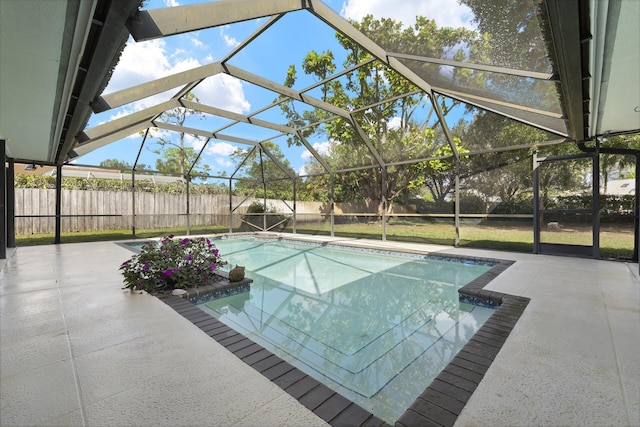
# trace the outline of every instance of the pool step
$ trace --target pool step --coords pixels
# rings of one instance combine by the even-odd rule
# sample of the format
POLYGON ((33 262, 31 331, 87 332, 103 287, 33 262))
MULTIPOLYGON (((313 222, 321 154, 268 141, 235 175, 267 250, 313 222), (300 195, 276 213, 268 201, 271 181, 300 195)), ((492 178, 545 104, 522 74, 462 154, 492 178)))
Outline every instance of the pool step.
POLYGON ((434 317, 429 317, 423 312, 418 312, 396 325, 352 355, 348 355, 333 348, 327 346, 300 330, 263 312, 249 301, 237 299, 238 306, 234 306, 234 298, 230 297, 225 306, 219 313, 223 321, 261 344, 267 343, 296 358, 314 370, 349 389, 363 396, 370 397, 376 393, 409 365, 428 351, 439 353, 447 352, 447 348, 455 348, 456 335, 460 335, 460 331, 451 333, 456 321, 444 312, 434 317), (403 346, 396 345, 403 340, 403 346), (260 336, 255 335, 258 330, 260 336))

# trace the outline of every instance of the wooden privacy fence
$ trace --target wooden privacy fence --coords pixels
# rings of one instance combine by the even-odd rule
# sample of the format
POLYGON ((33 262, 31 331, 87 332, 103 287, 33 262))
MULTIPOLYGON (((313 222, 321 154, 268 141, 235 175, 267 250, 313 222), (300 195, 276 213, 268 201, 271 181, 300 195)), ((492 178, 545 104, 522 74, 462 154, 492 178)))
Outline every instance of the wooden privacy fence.
MULTIPOLYGON (((133 197, 129 192, 70 190, 62 190, 61 217, 61 232, 71 232, 122 229, 131 229, 133 222, 133 197)), ((15 188, 15 196, 16 234, 30 234, 51 233, 55 232, 55 190, 45 189, 15 188)), ((148 193, 135 193, 136 229, 155 228, 184 227, 186 223, 186 194, 148 193)), ((190 226, 207 225, 229 225, 229 196, 213 195, 191 194, 190 199, 190 226)), ((233 197, 233 204, 239 204, 244 198, 233 197)), ((242 213, 246 211, 245 205, 236 211, 242 213)))
MULTIPOLYGON (((61 232, 66 233, 72 232, 131 229, 133 225, 133 193, 126 192, 83 190, 62 190, 61 208, 61 232)), ((15 188, 15 233, 21 235, 55 233, 55 189, 15 188)), ((135 197, 135 229, 148 229, 182 227, 186 227, 186 194, 179 194, 136 192, 135 197)), ((229 195, 190 194, 190 226, 229 225, 229 195)), ((296 223, 315 222, 328 218, 331 204, 322 202, 296 201, 296 223)), ((232 196, 232 203, 234 211, 232 227, 236 228, 241 225, 240 216, 245 213, 252 202, 263 203, 263 199, 246 198, 239 196, 232 196)), ((336 215, 366 213, 367 209, 363 203, 335 203, 335 211, 336 215)), ((293 202, 267 199, 267 208, 287 216, 292 215, 293 202)), ((415 206, 393 206, 394 213, 416 213, 415 206)))

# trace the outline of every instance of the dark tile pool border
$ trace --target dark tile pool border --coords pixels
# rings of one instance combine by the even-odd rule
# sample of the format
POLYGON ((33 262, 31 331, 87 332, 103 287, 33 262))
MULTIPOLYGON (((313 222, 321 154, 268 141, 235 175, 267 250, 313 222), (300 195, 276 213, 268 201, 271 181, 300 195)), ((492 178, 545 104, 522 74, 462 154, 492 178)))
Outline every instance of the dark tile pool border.
MULTIPOLYGON (((452 426, 494 360, 531 299, 483 289, 487 284, 515 262, 511 261, 471 257, 471 259, 495 264, 490 270, 459 289, 460 301, 497 308, 491 316, 432 382, 426 388, 395 423, 395 427, 452 426)), ((332 426, 388 426, 389 424, 272 353, 268 350, 198 308, 188 299, 179 296, 161 295, 157 297, 238 357, 270 380, 332 426)), ((445 258, 462 258, 448 255, 445 258)), ((236 286, 247 286, 242 282, 236 286)))
POLYGON ((529 298, 491 291, 483 289, 487 284, 514 263, 513 261, 499 261, 493 268, 463 287, 459 289, 460 301, 492 307, 497 307, 496 310, 467 343, 395 423, 395 427, 432 426, 453 426, 462 410, 488 370, 529 303, 529 298))
POLYGON ((387 426, 385 422, 351 401, 311 377, 258 344, 201 310, 187 299, 177 296, 166 295, 157 297, 212 338, 219 342, 237 357, 262 374, 289 394, 321 418, 333 426, 387 426))

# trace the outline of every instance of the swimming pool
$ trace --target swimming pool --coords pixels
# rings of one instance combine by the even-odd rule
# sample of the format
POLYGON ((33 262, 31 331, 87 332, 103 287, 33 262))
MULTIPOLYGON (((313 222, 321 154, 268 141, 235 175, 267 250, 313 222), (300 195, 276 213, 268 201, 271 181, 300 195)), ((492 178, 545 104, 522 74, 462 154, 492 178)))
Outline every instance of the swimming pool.
POLYGON ((240 264, 246 267, 248 276, 254 280, 249 292, 197 304, 200 308, 389 423, 393 423, 455 355, 492 313, 491 309, 459 302, 457 290, 492 267, 490 263, 477 263, 432 258, 419 255, 342 248, 289 241, 248 238, 228 238, 214 242, 230 265, 240 264))

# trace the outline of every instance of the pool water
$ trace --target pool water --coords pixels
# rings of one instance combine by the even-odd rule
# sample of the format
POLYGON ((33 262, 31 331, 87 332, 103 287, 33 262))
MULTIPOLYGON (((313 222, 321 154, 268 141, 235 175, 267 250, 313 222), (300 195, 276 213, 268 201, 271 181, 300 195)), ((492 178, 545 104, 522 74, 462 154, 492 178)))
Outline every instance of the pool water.
POLYGON ((436 259, 415 255, 344 249, 322 245, 240 238, 223 239, 214 242, 231 267, 237 264, 246 266, 246 275, 254 280, 248 292, 198 304, 200 308, 389 423, 393 423, 448 363, 491 314, 494 310, 459 302, 457 290, 490 269, 491 265, 436 259))

